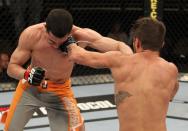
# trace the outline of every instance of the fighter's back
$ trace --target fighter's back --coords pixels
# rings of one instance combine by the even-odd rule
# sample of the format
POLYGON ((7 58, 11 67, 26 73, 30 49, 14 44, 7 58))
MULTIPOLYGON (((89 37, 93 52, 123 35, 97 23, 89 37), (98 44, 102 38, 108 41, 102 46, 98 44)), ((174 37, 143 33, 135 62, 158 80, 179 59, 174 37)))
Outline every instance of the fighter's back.
POLYGON ((170 101, 175 84, 176 80, 176 73, 174 70, 173 66, 161 58, 156 55, 151 54, 147 52, 142 52, 128 57, 127 56, 125 60, 121 60, 122 62, 119 72, 112 68, 112 73, 115 79, 116 83, 116 87, 115 91, 116 95, 116 101, 119 118, 120 124, 120 131, 162 131, 166 131, 165 119, 169 101, 170 101))

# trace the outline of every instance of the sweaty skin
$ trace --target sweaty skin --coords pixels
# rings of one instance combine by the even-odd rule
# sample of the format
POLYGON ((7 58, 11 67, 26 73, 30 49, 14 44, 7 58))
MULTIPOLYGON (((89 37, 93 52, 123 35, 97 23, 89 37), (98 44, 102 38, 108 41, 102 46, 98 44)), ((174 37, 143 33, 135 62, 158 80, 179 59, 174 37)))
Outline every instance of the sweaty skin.
MULTIPOLYGON (((36 66, 44 68, 46 70, 45 74, 45 78, 55 82, 56 83, 63 83, 68 79, 70 78, 72 71, 74 63, 68 59, 67 53, 63 53, 57 48, 67 39, 68 35, 62 38, 58 38, 53 35, 52 34, 47 32, 45 27, 45 23, 39 23, 41 24, 34 25, 27 28, 23 31, 19 39, 19 41, 18 45, 16 49, 12 54, 8 69, 8 74, 12 77, 19 80, 23 79, 25 70, 22 66, 23 65, 31 58, 31 67, 36 67, 36 66)), ((122 48, 127 48, 124 43, 113 40, 102 36, 98 33, 93 30, 86 28, 81 28, 74 25, 71 32, 71 35, 77 39, 75 40, 86 41, 90 41, 88 42, 83 42, 77 43, 81 46, 84 47, 89 46, 104 52, 106 51, 113 50, 119 50, 122 48), (105 41, 105 40, 110 41, 114 41, 109 43, 112 43, 110 44, 104 45, 104 43, 99 41, 105 41)), ((129 48, 127 49, 131 51, 129 48)))
POLYGON ((17 79, 22 79, 25 71, 26 70, 19 66, 21 66, 25 63, 31 58, 31 67, 36 67, 36 66, 44 68, 46 70, 45 77, 46 78, 53 81, 58 83, 62 83, 70 77, 72 70, 73 66, 73 62, 69 61, 66 54, 62 53, 61 51, 57 49, 59 44, 64 42, 66 39, 66 37, 62 39, 58 39, 52 36, 49 36, 44 25, 44 23, 42 23, 32 26, 31 26, 24 31, 21 35, 19 41, 19 43, 16 49, 13 53, 10 62, 8 70, 9 75, 17 79), (53 41, 57 42, 57 44, 54 44, 53 41))
POLYGON ((104 53, 89 52, 75 45, 71 45, 69 48, 69 56, 71 60, 79 64, 90 66, 96 68, 100 68, 105 67, 110 68, 112 75, 114 79, 115 87, 115 98, 119 120, 120 127, 119 131, 166 131, 166 116, 168 108, 169 102, 174 96, 177 91, 178 87, 177 77, 178 73, 177 69, 175 65, 164 60, 165 59, 160 58, 158 52, 155 52, 147 50, 142 52, 137 53, 128 55, 121 52, 116 51, 112 51, 104 53))

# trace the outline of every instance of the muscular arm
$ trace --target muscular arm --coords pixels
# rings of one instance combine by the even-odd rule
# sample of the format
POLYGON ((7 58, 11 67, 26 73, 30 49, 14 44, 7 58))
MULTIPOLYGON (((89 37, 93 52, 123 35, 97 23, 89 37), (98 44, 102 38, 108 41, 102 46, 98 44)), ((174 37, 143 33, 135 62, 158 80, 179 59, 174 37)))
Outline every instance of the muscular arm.
POLYGON ((178 74, 178 70, 176 66, 174 64, 170 63, 170 65, 172 68, 174 72, 174 76, 175 82, 174 86, 171 97, 171 99, 172 101, 177 92, 179 88, 178 74))
POLYGON ((175 96, 179 88, 179 81, 177 80, 172 93, 171 99, 172 101, 175 96))
POLYGON ((95 68, 109 68, 113 67, 116 62, 116 66, 119 64, 115 61, 118 60, 113 58, 118 56, 116 55, 120 55, 122 54, 118 51, 112 51, 104 53, 92 52, 86 50, 76 45, 73 45, 73 44, 69 46, 69 59, 73 61, 78 64, 89 66, 95 68))
POLYGON ((24 74, 25 70, 22 66, 24 64, 28 61, 31 55, 31 45, 34 44, 30 42, 31 40, 29 36, 28 38, 29 34, 29 31, 27 30, 25 30, 21 35, 19 39, 19 42, 17 47, 13 53, 11 57, 10 62, 8 66, 8 70, 7 71, 8 75, 16 79, 20 80, 20 79, 24 78, 24 74))
POLYGON ((98 50, 102 52, 113 51, 120 51, 125 54, 133 54, 133 52, 129 46, 122 42, 115 40, 111 38, 105 37, 100 34, 97 32, 91 29, 85 28, 80 28, 76 26, 73 26, 72 33, 72 34, 76 39, 78 41, 88 41, 88 43, 86 42, 81 42, 79 43, 81 46, 82 47, 88 46, 98 50))

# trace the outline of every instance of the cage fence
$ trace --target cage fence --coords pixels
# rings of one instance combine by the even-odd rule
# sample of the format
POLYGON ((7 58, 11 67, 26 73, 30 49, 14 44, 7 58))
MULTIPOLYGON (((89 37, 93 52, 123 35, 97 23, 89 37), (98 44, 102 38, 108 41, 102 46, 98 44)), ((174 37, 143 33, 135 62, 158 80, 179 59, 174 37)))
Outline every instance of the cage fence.
MULTIPOLYGON (((58 8, 64 8, 70 11, 73 16, 75 25, 85 28, 90 28, 95 30, 100 33, 104 36, 108 35, 114 23, 118 22, 121 26, 121 30, 127 34, 127 43, 131 46, 129 42, 129 31, 134 21, 139 18, 145 16, 146 7, 145 4, 146 0, 79 0, 0 0, 0 18, 1 16, 0 25, 0 52, 5 51, 10 54, 13 52, 17 45, 18 38, 20 34, 24 29, 26 27, 30 25, 45 21, 46 16, 51 9, 58 8)), ((184 73, 188 72, 188 18, 188 0, 164 0, 162 10, 163 14, 162 19, 166 25, 167 31, 164 48, 161 51, 161 56, 165 59, 176 64, 180 72, 184 73)), ((113 82, 109 69, 95 69, 85 66, 79 65, 75 65, 72 75, 72 81, 74 85, 94 84, 101 83, 106 83, 113 82)), ((94 50, 89 48, 88 48, 88 50, 94 50)))

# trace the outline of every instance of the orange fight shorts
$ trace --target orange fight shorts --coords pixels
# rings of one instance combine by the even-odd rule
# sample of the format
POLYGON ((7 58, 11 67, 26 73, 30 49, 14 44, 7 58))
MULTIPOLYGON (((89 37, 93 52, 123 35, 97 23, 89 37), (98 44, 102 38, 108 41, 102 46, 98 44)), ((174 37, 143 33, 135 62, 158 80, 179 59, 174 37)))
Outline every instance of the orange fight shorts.
POLYGON ((13 100, 11 104, 5 124, 5 131, 22 131, 29 120, 30 119, 32 118, 33 114, 37 109, 41 107, 45 107, 49 119, 49 123, 51 131, 84 131, 84 123, 80 113, 80 110, 78 109, 76 100, 75 100, 71 86, 71 81, 69 80, 62 84, 58 84, 51 81, 47 81, 47 88, 44 88, 41 86, 36 87, 28 84, 25 80, 20 80, 20 81, 16 89, 13 100))

